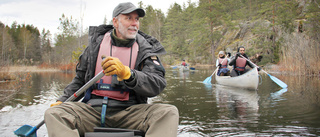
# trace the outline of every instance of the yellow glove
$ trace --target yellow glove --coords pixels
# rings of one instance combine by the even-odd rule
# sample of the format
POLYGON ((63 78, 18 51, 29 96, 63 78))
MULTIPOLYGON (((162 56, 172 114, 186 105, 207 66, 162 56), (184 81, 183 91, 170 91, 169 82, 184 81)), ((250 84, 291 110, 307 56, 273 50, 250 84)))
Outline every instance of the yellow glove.
POLYGON ((51 104, 50 107, 57 106, 55 105, 59 105, 64 102, 58 101, 56 102, 51 104))
POLYGON ((118 58, 114 57, 108 57, 104 59, 101 64, 105 75, 108 76, 113 75, 117 75, 118 82, 119 81, 126 80, 130 78, 131 74, 130 68, 127 66, 123 65, 121 61, 118 58))

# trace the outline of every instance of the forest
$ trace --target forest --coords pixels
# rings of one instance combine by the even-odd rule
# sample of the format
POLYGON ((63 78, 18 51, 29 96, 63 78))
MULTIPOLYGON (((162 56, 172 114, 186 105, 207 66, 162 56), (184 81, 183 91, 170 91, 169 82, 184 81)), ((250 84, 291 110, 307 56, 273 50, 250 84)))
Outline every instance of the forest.
MULTIPOLYGON (((196 2, 188 2, 181 5, 175 3, 171 5, 167 11, 162 11, 158 9, 154 9, 151 5, 144 5, 142 1, 138 3, 133 3, 146 10, 146 16, 140 19, 140 30, 158 39, 166 49, 168 54, 161 56, 162 62, 167 65, 175 65, 184 59, 190 64, 194 66, 207 65, 213 65, 220 50, 230 52, 234 55, 238 47, 242 46, 246 47, 246 54, 251 57, 259 56, 261 57, 257 64, 262 66, 266 66, 275 63, 280 71, 293 72, 290 74, 307 75, 320 75, 320 62, 317 61, 320 56, 320 0, 200 0, 196 2)), ((58 67, 63 70, 69 70, 73 71, 78 59, 82 52, 88 44, 88 30, 89 26, 82 27, 82 23, 71 16, 67 16, 63 14, 59 19, 61 25, 56 27, 60 32, 53 37, 49 30, 40 30, 32 24, 3 24, 0 19, 0 47, 1 51, 0 62, 0 68, 15 65, 33 65, 47 67, 58 67)), ((106 19, 100 24, 110 24, 106 19)))

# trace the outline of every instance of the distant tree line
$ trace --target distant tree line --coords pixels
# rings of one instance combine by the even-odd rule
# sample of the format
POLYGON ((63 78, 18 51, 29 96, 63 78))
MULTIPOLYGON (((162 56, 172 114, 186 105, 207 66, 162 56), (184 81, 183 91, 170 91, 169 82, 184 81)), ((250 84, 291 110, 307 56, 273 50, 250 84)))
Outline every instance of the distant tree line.
POLYGON ((146 15, 151 15, 141 19, 141 30, 159 39, 165 47, 168 53, 167 55, 163 57, 166 63, 173 64, 185 59, 192 64, 214 64, 215 59, 219 50, 235 52, 239 46, 246 46, 248 56, 253 56, 257 54, 263 57, 261 61, 257 65, 264 65, 270 63, 280 65, 282 70, 296 71, 304 75, 309 75, 320 74, 320 63, 316 61, 320 56, 320 34, 318 30, 320 30, 320 0, 225 0, 221 1, 215 0, 200 0, 196 3, 188 2, 182 5, 175 3, 170 7, 165 16, 161 10, 153 9, 151 5, 145 7, 141 1, 138 5, 146 10, 146 15))
POLYGON ((41 65, 45 67, 50 67, 54 66, 58 67, 62 69, 69 69, 74 66, 78 59, 82 51, 88 44, 87 33, 80 37, 79 22, 71 17, 69 18, 63 14, 61 18, 59 18, 60 24, 58 28, 60 32, 54 36, 54 42, 53 42, 50 31, 43 29, 41 34, 38 28, 31 25, 22 24, 20 25, 15 22, 10 26, 6 26, 0 21, 0 37, 1 45, 0 43, 1 54, 0 58, 1 62, 0 65, 1 67, 11 65, 41 65))
POLYGON ((20 24, 22 25, 20 25, 15 22, 9 27, 0 22, 0 27, 1 55, 0 57, 1 61, 1 65, 20 63, 23 64, 32 64, 36 62, 42 62, 43 60, 43 55, 51 51, 50 40, 48 35, 49 31, 45 32, 45 30, 43 30, 43 34, 40 34, 38 29, 32 25, 20 24))
MULTIPOLYGON (((193 64, 213 64, 219 50, 234 51, 241 45, 245 46, 249 55, 259 54, 263 57, 259 65, 270 63, 278 63, 286 66, 291 65, 289 62, 296 61, 300 62, 304 59, 309 58, 310 62, 303 65, 320 67, 320 63, 315 63, 310 60, 314 59, 309 55, 313 55, 319 58, 320 42, 319 28, 320 14, 320 0, 225 0, 221 1, 215 0, 200 0, 196 3, 189 1, 181 5, 175 3, 171 5, 166 13, 149 5, 144 5, 142 1, 137 4, 146 11, 146 16, 140 20, 140 30, 158 39, 165 47, 167 51, 167 55, 161 57, 164 63, 170 65, 184 59, 193 64), (302 43, 298 46, 297 42, 293 43, 292 40, 302 39, 307 42, 302 43), (296 49, 300 49, 297 54, 294 54, 296 49)), ((40 33, 35 26, 23 24, 21 25, 14 23, 10 26, 6 26, 0 22, 0 41, 1 55, 0 59, 3 64, 15 64, 19 63, 32 64, 58 64, 62 66, 72 63, 76 63, 78 58, 83 50, 88 44, 87 33, 86 29, 83 34, 80 29, 81 23, 73 18, 63 15, 60 19, 59 33, 54 37, 54 44, 52 44, 51 35, 49 31, 44 30, 40 33)), ((318 73, 315 71, 310 69, 310 73, 318 73)), ((102 23, 108 22, 106 17, 102 23)), ((294 66, 290 66, 291 70, 295 70, 294 66)))

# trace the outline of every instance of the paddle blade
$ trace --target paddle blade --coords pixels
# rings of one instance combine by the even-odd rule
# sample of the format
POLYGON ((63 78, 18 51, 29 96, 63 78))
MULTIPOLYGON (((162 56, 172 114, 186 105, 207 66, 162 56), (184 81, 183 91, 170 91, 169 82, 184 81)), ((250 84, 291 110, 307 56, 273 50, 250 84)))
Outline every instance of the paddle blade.
POLYGON ((195 70, 195 68, 194 67, 190 67, 190 70, 195 70))
POLYGON ((172 69, 176 69, 177 67, 178 66, 173 66, 172 69))
POLYGON ((286 84, 277 78, 269 74, 267 75, 277 84, 281 87, 283 88, 287 88, 287 84, 286 84))
POLYGON ((287 88, 284 88, 274 93, 271 93, 271 97, 274 99, 279 99, 283 93, 287 92, 287 88))
POLYGON ((37 128, 35 127, 33 127, 29 125, 24 125, 15 131, 14 132, 15 135, 23 137, 37 137, 36 132, 37 128))
POLYGON ((208 77, 202 82, 206 84, 211 84, 211 78, 212 80, 211 76, 209 77, 208 77))

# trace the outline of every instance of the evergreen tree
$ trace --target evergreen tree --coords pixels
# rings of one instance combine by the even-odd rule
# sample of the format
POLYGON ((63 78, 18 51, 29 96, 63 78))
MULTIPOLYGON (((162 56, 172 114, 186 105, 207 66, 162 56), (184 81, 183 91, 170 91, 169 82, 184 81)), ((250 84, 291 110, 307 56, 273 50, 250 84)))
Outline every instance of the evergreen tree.
POLYGON ((13 46, 14 48, 14 42, 13 44, 12 38, 8 33, 9 27, 4 25, 1 21, 0 24, 0 43, 1 47, 0 45, 1 50, 0 63, 0 67, 9 65, 10 64, 12 59, 11 60, 12 56, 12 51, 11 53, 13 46))
POLYGON ((164 21, 165 17, 161 10, 155 9, 152 8, 154 7, 150 6, 150 5, 145 8, 146 15, 142 18, 140 20, 141 24, 140 25, 140 30, 148 34, 149 35, 153 36, 159 40, 160 42, 161 40, 162 32, 162 28, 164 21))
POLYGON ((63 14, 61 18, 59 18, 60 22, 60 26, 58 28, 61 32, 57 35, 55 39, 56 43, 55 44, 55 56, 56 54, 55 60, 56 58, 55 62, 60 62, 63 64, 67 64, 71 62, 72 58, 72 51, 76 49, 77 46, 78 48, 78 38, 77 40, 78 34, 78 21, 72 19, 72 15, 70 18, 70 19, 63 14))
POLYGON ((184 41, 185 41, 182 36, 182 35, 184 32, 182 29, 183 25, 184 25, 181 19, 182 9, 180 5, 176 3, 173 3, 168 10, 168 14, 164 24, 164 38, 163 42, 168 53, 168 55, 175 56, 175 58, 181 57, 182 51, 182 46, 184 45, 184 41))
POLYGON ((214 0, 200 0, 198 9, 199 9, 200 16, 203 20, 203 24, 202 26, 206 29, 202 30, 202 34, 199 35, 205 35, 206 37, 202 39, 205 47, 204 50, 205 55, 206 55, 204 59, 210 62, 206 62, 208 63, 214 63, 215 59, 215 52, 222 37, 220 30, 214 28, 222 25, 223 14, 224 6, 220 1, 214 0))
POLYGON ((51 64, 51 61, 53 57, 52 53, 51 38, 51 34, 49 30, 45 31, 47 30, 43 29, 40 37, 41 51, 43 63, 47 64, 51 64))

